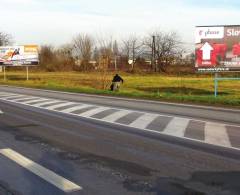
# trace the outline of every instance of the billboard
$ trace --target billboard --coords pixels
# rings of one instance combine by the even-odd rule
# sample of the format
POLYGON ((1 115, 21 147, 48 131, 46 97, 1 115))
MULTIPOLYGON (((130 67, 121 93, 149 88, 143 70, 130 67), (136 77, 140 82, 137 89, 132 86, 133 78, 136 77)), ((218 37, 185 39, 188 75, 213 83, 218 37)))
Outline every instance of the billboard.
POLYGON ((36 45, 25 45, 21 46, 6 46, 0 47, 0 66, 25 66, 38 65, 39 61, 38 50, 38 46, 36 45))
POLYGON ((236 71, 240 71, 240 26, 234 25, 232 26, 200 26, 196 27, 195 38, 196 38, 195 42, 196 62, 195 66, 198 72, 223 72, 236 71))

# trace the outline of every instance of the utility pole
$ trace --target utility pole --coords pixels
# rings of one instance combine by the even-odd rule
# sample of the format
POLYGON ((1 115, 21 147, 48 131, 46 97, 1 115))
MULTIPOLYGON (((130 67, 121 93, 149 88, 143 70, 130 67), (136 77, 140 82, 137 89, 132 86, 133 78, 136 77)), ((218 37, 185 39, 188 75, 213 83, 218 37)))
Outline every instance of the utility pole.
POLYGON ((154 71, 157 72, 156 59, 156 37, 154 34, 152 37, 152 69, 156 70, 154 71))

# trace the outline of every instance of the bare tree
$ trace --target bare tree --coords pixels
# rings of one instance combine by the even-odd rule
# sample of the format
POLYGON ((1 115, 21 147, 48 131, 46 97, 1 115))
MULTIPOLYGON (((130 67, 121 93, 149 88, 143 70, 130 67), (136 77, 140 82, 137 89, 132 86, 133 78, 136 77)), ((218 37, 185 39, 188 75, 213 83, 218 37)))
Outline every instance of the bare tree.
POLYGON ((75 63, 75 61, 73 57, 73 48, 72 44, 65 44, 61 46, 55 51, 58 63, 59 63, 58 66, 59 66, 61 70, 66 71, 73 70, 75 63))
POLYGON ((48 71, 53 71, 57 70, 54 68, 56 68, 54 64, 55 61, 56 63, 56 55, 54 49, 54 47, 50 45, 42 45, 40 51, 40 64, 41 68, 42 68, 48 71))
POLYGON ((114 63, 115 71, 117 71, 117 59, 119 55, 118 41, 117 43, 116 39, 113 44, 113 49, 112 47, 114 58, 114 63))
POLYGON ((98 44, 99 48, 98 51, 99 57, 98 64, 99 62, 98 69, 98 70, 100 74, 100 78, 99 78, 101 86, 99 87, 102 89, 107 89, 109 86, 111 80, 110 76, 109 67, 112 61, 113 57, 113 44, 112 37, 108 37, 102 36, 99 38, 98 39, 98 44))
POLYGON ((72 58, 73 56, 73 45, 71 44, 63 44, 65 45, 61 45, 58 49, 57 52, 62 55, 68 58, 72 58))
POLYGON ((80 62, 81 69, 86 70, 90 69, 89 64, 89 62, 91 58, 93 50, 94 42, 93 38, 90 36, 86 34, 78 34, 73 40, 73 53, 74 55, 80 62))
POLYGON ((9 34, 2 32, 0 32, 0 46, 4 46, 12 44, 13 40, 12 41, 12 36, 9 34))
POLYGON ((142 48, 143 44, 141 40, 135 35, 132 35, 127 39, 123 41, 125 53, 126 56, 127 54, 128 60, 132 60, 132 64, 130 65, 132 65, 131 70, 134 70, 137 59, 141 56, 142 52, 142 48))
POLYGON ((166 72, 166 67, 174 62, 175 59, 182 55, 183 51, 183 50, 179 36, 176 32, 170 32, 166 33, 164 32, 158 31, 154 33, 153 33, 148 37, 145 39, 145 43, 152 51, 152 64, 155 71, 155 72, 160 71, 166 72))

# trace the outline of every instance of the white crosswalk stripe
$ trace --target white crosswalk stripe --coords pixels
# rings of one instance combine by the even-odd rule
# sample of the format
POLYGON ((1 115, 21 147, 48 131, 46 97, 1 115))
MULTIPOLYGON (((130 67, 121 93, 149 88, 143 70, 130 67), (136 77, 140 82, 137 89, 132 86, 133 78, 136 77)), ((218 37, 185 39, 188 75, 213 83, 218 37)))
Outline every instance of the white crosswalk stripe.
POLYGON ((90 117, 94 115, 104 111, 109 110, 109 108, 105 107, 97 107, 99 108, 92 109, 83 113, 79 114, 79 116, 86 117, 90 117))
POLYGON ((22 102, 20 103, 29 104, 34 103, 42 101, 47 101, 50 99, 40 98, 39 99, 27 101, 22 102))
POLYGON ((66 106, 69 106, 74 104, 76 103, 70 102, 67 102, 63 103, 51 106, 45 108, 51 110, 52 110, 66 106))
POLYGON ((6 94, 10 94, 5 92, 0 92, 0 96, 6 94))
POLYGON ((81 106, 76 106, 62 110, 61 111, 61 112, 66 113, 71 113, 75 111, 83 109, 88 107, 92 107, 89 105, 79 105, 81 106))
POLYGON ((56 103, 60 102, 58 103, 62 102, 58 100, 49 100, 51 101, 44 102, 33 104, 33 106, 38 107, 50 104, 56 103))
POLYGON ((117 112, 109 115, 102 119, 104 121, 110 122, 114 122, 123 117, 131 113, 132 111, 125 110, 121 110, 117 112))
POLYGON ((174 117, 169 123, 163 131, 165 134, 172 135, 179 137, 183 137, 185 133, 187 126, 190 120, 189 119, 185 119, 176 117, 174 117))
POLYGON ((144 129, 154 120, 159 116, 155 114, 149 114, 147 113, 141 116, 130 124, 129 126, 137 128, 144 129))
POLYGON ((18 101, 25 100, 29 100, 36 99, 36 97, 26 97, 22 98, 15 99, 12 101, 18 101))
POLYGON ((207 122, 205 126, 205 140, 206 142, 211 144, 224 146, 229 147, 231 146, 229 138, 225 125, 215 123, 211 123, 207 122))
POLYGON ((1 98, 13 95, 17 95, 15 94, 1 94, 0 97, 1 98))
POLYGON ((12 96, 8 96, 1 99, 7 100, 13 98, 17 98, 15 99, 22 97, 27 97, 23 95, 10 95, 12 96))
POLYGON ((0 92, 0 95, 5 94, 12 94, 14 93, 4 92, 0 92))
POLYGON ((10 96, 9 94, 4 94, 6 95, 0 95, 1 100, 2 98, 10 96))

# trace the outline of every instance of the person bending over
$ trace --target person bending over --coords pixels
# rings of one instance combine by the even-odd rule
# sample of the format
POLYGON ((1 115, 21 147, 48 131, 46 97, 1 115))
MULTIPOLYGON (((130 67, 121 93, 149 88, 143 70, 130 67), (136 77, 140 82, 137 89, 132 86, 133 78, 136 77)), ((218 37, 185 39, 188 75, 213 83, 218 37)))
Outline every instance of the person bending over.
POLYGON ((111 87, 110 86, 111 91, 118 91, 121 85, 121 83, 125 82, 124 81, 117 73, 113 78, 112 82, 111 87))

